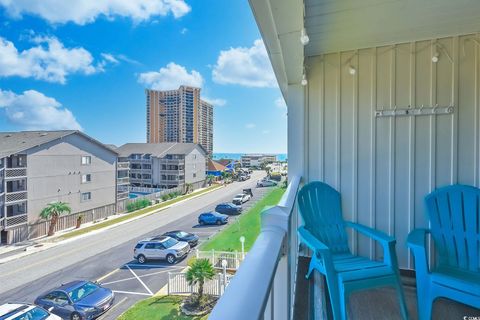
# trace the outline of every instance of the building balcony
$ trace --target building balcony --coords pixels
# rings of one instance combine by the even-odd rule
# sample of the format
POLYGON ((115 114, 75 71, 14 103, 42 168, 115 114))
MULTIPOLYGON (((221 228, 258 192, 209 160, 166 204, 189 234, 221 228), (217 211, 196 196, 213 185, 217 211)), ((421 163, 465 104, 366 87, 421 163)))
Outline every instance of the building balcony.
POLYGON ((22 202, 27 200, 28 194, 26 190, 21 190, 23 191, 7 192, 5 195, 5 204, 10 205, 15 203, 22 202))
POLYGON ((122 200, 129 198, 129 192, 127 191, 120 191, 118 192, 117 193, 117 201, 122 200))
POLYGON ((24 213, 26 214, 20 214, 12 216, 8 216, 4 218, 4 228, 7 229, 25 224, 28 222, 28 214, 24 213))
POLYGON ((121 178, 117 178, 117 185, 125 185, 130 183, 130 178, 128 177, 123 177, 121 178))
POLYGON ((27 168, 25 167, 21 168, 6 168, 5 171, 5 180, 11 180, 18 179, 22 179, 27 177, 27 168))
POLYGON ((130 165, 130 162, 117 162, 117 170, 128 170, 130 165))

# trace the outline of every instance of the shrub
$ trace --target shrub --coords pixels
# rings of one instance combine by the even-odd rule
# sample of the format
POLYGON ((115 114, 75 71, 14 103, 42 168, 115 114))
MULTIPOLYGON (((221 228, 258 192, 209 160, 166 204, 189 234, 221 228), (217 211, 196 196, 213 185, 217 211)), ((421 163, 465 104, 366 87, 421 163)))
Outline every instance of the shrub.
POLYGON ((135 201, 127 204, 126 209, 127 207, 127 212, 131 212, 137 210, 142 209, 149 206, 150 204, 150 200, 146 199, 139 199, 135 201))

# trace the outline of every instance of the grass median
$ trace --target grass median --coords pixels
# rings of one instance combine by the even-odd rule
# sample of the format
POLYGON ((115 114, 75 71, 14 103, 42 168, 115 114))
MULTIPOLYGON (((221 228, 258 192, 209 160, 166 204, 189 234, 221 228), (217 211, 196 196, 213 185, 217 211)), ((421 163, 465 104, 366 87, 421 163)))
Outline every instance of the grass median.
POLYGON ((222 251, 241 251, 241 244, 239 240, 241 236, 245 236, 245 251, 248 251, 253 245, 260 231, 260 213, 265 207, 277 205, 286 189, 284 188, 275 188, 268 193, 249 210, 241 214, 238 220, 234 224, 230 225, 211 239, 204 243, 199 249, 203 251, 215 250, 222 251))
POLYGON ((136 217, 151 214, 160 209, 178 202, 184 200, 200 195, 218 188, 220 188, 223 186, 213 185, 203 190, 189 194, 185 195, 154 205, 129 213, 124 214, 117 218, 103 221, 104 222, 99 222, 87 227, 72 231, 58 237, 57 240, 63 240, 78 236, 89 232, 107 227, 136 217))
POLYGON ((202 317, 196 316, 187 316, 181 313, 180 308, 180 304, 185 297, 177 296, 162 296, 160 297, 154 297, 143 300, 137 303, 118 318, 118 320, 130 320, 134 319, 143 320, 143 319, 147 320, 207 320, 208 315, 202 317))

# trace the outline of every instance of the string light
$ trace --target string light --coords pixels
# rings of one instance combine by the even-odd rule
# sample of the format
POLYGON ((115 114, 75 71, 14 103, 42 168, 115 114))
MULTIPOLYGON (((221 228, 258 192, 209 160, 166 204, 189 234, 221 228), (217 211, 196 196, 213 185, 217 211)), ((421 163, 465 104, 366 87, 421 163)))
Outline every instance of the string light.
POLYGON ((436 51, 432 57, 432 61, 433 63, 437 63, 439 60, 439 53, 437 52, 436 51))
POLYGON ((354 68, 351 64, 348 69, 348 71, 350 75, 355 75, 356 73, 356 71, 355 66, 354 68))
POLYGON ((302 45, 306 46, 309 42, 309 37, 306 32, 306 29, 304 28, 302 28, 301 32, 300 41, 302 45))
POLYGON ((306 86, 308 83, 307 78, 305 73, 303 73, 302 80, 301 79, 301 84, 302 86, 306 86))

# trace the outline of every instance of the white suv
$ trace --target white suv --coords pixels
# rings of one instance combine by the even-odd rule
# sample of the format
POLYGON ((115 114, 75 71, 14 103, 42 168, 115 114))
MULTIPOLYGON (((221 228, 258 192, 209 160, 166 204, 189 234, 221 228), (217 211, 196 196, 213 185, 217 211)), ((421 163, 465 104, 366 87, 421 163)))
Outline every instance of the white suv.
POLYGON ((144 264, 148 260, 166 260, 169 264, 173 264, 178 260, 184 257, 189 253, 190 247, 189 242, 177 241, 177 240, 167 236, 162 236, 158 237, 145 239, 139 242, 136 246, 134 250, 134 257, 140 264, 144 264))
POLYGON ((233 199, 232 203, 233 202, 236 205, 241 205, 249 200, 250 200, 251 196, 248 194, 237 194, 233 199))
POLYGON ((57 316, 38 306, 27 304, 6 303, 0 306, 0 319, 5 320, 63 320, 57 316))

